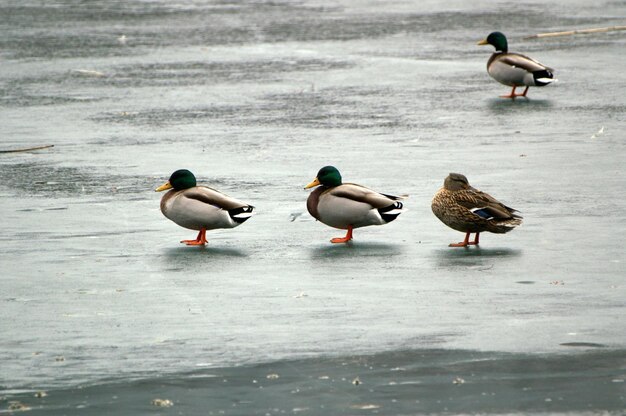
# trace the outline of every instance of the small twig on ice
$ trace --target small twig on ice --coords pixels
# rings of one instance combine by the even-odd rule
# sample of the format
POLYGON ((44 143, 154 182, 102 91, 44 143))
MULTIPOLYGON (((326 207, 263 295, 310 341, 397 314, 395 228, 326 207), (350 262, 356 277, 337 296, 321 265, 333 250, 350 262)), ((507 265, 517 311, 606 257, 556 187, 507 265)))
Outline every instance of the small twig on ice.
POLYGON ((54 147, 54 145, 46 145, 42 146, 39 146, 27 148, 18 149, 6 150, 0 150, 0 153, 14 153, 31 151, 45 149, 54 147))
POLYGON ((550 32, 537 34, 524 37, 524 39, 529 39, 549 37, 567 36, 580 34, 603 33, 607 32, 614 31, 626 30, 626 26, 613 26, 611 27, 594 28, 586 29, 582 29, 566 31, 554 32, 550 32))

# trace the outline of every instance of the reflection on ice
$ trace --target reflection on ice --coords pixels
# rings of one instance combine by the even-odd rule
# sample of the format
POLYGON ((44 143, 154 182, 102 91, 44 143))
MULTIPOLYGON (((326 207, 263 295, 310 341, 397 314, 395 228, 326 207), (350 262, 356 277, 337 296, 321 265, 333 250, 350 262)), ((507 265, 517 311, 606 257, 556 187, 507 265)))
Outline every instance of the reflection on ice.
POLYGON ((440 258, 457 258, 480 257, 512 257, 521 255, 523 251, 519 249, 504 247, 506 248, 485 248, 478 246, 471 246, 473 247, 455 248, 447 248, 438 250, 436 255, 440 258))
POLYGON ((403 252, 403 244, 391 244, 376 242, 372 243, 368 242, 359 242, 351 241, 344 244, 333 244, 329 243, 311 250, 311 257, 314 259, 331 259, 367 257, 374 257, 378 256, 383 257, 398 255, 403 252))
POLYGON ((523 252, 521 249, 506 248, 483 248, 475 247, 455 248, 446 248, 440 249, 435 252, 438 267, 447 268, 449 267, 456 268, 460 266, 466 269, 470 269, 475 268, 479 270, 488 270, 492 268, 496 262, 502 262, 503 259, 519 257, 523 252))
POLYGON ((211 241, 207 246, 197 246, 191 247, 183 245, 169 248, 165 251, 164 258, 173 264, 200 262, 206 262, 211 259, 239 257, 245 258, 249 255, 245 252, 236 248, 211 246, 211 241))
POLYGON ((532 111, 543 111, 551 109, 554 105, 552 100, 523 97, 512 99, 508 99, 496 97, 488 100, 487 99, 488 109, 495 114, 505 114, 532 111))

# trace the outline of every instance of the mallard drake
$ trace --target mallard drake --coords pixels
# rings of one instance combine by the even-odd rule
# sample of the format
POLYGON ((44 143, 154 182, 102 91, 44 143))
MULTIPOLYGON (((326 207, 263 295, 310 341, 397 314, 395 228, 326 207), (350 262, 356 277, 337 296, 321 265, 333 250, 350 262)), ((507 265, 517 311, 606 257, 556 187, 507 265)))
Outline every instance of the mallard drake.
POLYGON ((345 237, 331 239, 331 243, 345 243, 353 239, 353 229, 366 226, 386 224, 394 220, 404 211, 403 204, 400 200, 406 196, 395 196, 378 193, 363 186, 351 183, 343 183, 340 172, 334 166, 325 166, 319 170, 315 179, 304 188, 306 189, 318 186, 309 196, 307 200, 307 209, 314 218, 331 227, 348 230, 345 237))
POLYGON ((443 187, 435 195, 431 204, 432 211, 444 224, 458 231, 466 233, 464 242, 450 244, 451 247, 462 247, 479 244, 479 234, 486 231, 494 233, 506 233, 522 223, 522 217, 516 213, 518 211, 503 204, 491 196, 472 187, 464 175, 456 173, 450 173, 445 179, 443 187), (475 238, 473 242, 468 241, 471 233, 475 233, 475 238))
POLYGON ((529 86, 544 86, 556 81, 553 75, 553 69, 546 66, 525 55, 516 53, 508 52, 508 43, 505 35, 500 32, 491 32, 487 38, 478 42, 478 45, 485 45, 489 44, 495 47, 495 53, 492 54, 487 63, 487 70, 490 76, 502 84, 513 87, 511 93, 500 97, 504 98, 514 98, 520 96, 526 97, 529 86), (515 94, 516 87, 526 86, 522 94, 515 94))
POLYGON ((161 199, 160 208, 163 215, 182 227, 199 231, 198 235, 195 240, 184 240, 180 242, 189 245, 203 245, 207 243, 206 236, 206 230, 225 228, 233 228, 244 222, 252 216, 254 207, 224 194, 214 189, 204 186, 196 186, 196 179, 193 173, 186 169, 182 169, 174 172, 166 183, 157 188, 157 192, 169 190, 161 199))

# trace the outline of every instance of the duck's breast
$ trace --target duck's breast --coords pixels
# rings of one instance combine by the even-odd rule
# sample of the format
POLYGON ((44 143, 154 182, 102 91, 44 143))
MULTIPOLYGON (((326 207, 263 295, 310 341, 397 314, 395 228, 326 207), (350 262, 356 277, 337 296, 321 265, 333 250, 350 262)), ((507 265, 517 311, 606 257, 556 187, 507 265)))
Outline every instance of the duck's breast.
POLYGON ((318 207, 320 195, 328 188, 321 186, 314 189, 309 195, 307 199, 307 209, 311 216, 320 221, 319 211, 318 213, 318 207))
POLYGON ((442 187, 435 195, 432 201, 431 206, 432 211, 439 220, 449 227, 458 231, 465 232, 476 232, 481 230, 474 230, 477 224, 467 219, 471 219, 472 214, 463 206, 459 204, 455 197, 456 196, 455 192, 449 191, 442 187))

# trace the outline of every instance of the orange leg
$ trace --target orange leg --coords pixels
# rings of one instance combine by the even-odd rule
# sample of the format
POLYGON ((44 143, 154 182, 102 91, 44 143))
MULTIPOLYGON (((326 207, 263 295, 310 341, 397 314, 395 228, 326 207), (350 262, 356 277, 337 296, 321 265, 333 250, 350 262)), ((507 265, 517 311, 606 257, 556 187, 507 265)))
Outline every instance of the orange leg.
POLYGON ((469 245, 470 244, 469 241, 470 234, 471 233, 467 232, 465 238, 463 242, 449 244, 449 247, 465 247, 469 245))
POLYGON ((516 87, 515 85, 512 89, 511 93, 508 95, 499 96, 502 98, 509 98, 513 99, 517 97, 526 97, 529 87, 528 85, 521 94, 517 94, 515 93, 516 89, 516 87))
POLYGON ((465 238, 463 242, 449 244, 449 247, 466 247, 470 245, 479 245, 479 234, 481 233, 477 233, 476 232, 475 237, 473 242, 470 242, 469 240, 471 233, 467 231, 465 238))
POLYGON ((499 96, 502 98, 511 98, 511 99, 516 97, 517 95, 515 94, 516 86, 513 86, 512 89, 511 93, 508 95, 499 96))
POLYGON ((181 243, 183 243, 187 245, 204 245, 208 242, 206 238, 206 230, 207 229, 203 228, 199 231, 198 235, 195 240, 182 240, 181 243))
POLYGON ((353 229, 352 226, 349 226, 347 232, 346 236, 342 238, 334 238, 330 240, 332 244, 333 243, 345 243, 351 240, 352 240, 353 236, 352 231, 353 233, 353 229))

